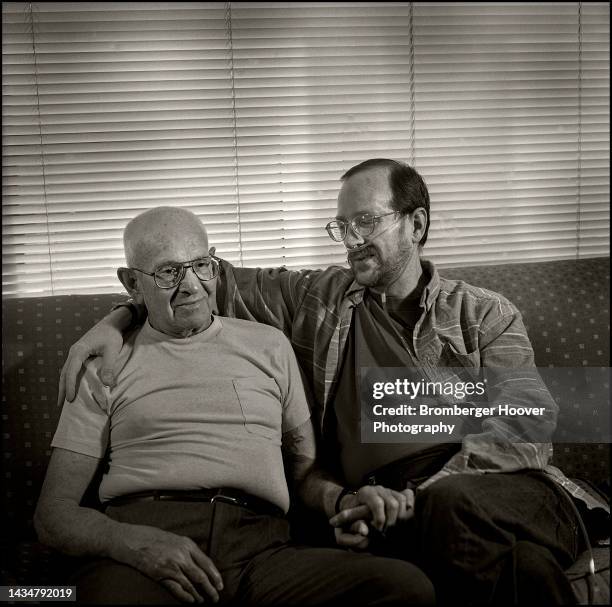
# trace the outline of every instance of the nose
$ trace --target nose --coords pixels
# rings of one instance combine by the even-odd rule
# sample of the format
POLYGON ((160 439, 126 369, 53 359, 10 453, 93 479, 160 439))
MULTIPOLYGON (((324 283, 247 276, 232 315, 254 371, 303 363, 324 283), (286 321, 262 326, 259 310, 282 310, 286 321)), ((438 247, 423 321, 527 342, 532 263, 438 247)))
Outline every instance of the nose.
POLYGON ((344 240, 344 245, 346 249, 351 249, 356 248, 364 244, 365 240, 362 236, 355 232, 352 225, 349 223, 346 236, 344 240))
POLYGON ((180 291, 184 292, 193 293, 197 292, 202 289, 202 283, 196 275, 192 267, 185 268, 185 273, 179 285, 180 291))

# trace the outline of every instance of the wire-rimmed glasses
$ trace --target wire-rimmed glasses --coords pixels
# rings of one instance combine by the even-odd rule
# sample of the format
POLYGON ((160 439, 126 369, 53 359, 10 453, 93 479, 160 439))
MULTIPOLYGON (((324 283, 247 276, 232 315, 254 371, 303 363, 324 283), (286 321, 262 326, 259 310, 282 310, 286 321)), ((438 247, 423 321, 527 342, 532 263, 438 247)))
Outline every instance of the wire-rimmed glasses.
POLYGON ((379 215, 374 215, 367 213, 363 213, 355 216, 349 221, 342 219, 335 219, 329 222, 326 226, 326 230, 331 239, 337 242, 344 241, 348 233, 349 225, 355 234, 365 238, 373 233, 376 227, 383 217, 391 215, 399 215, 400 211, 391 211, 391 212, 379 215))
POLYGON ((153 276, 156 286, 162 289, 169 289, 178 285, 184 278, 187 268, 192 268, 197 278, 202 281, 208 281, 214 279, 219 273, 219 262, 213 257, 207 256, 184 262, 168 262, 161 265, 152 272, 147 272, 137 268, 129 268, 150 276, 153 276))

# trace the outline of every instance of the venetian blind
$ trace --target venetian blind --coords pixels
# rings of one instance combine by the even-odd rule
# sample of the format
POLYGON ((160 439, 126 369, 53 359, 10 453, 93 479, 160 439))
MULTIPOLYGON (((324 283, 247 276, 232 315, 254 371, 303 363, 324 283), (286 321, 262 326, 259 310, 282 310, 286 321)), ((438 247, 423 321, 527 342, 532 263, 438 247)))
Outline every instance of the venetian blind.
POLYGON ((248 265, 319 267, 344 261, 343 248, 328 239, 322 227, 334 213, 340 174, 369 157, 392 157, 415 163, 430 187, 433 212, 427 254, 443 266, 607 254, 609 226, 606 201, 609 195, 608 146, 609 37, 607 4, 583 4, 275 3, 31 3, 3 3, 3 169, 3 285, 5 294, 117 291, 115 268, 123 263, 121 229, 139 210, 162 203, 186 206, 206 219, 213 244, 231 261, 248 265))
POLYGON ((124 265, 121 231, 129 219, 142 210, 157 205, 180 205, 206 217, 211 239, 234 261, 239 261, 239 235, 236 190, 235 139, 230 55, 226 27, 226 9, 224 3, 31 3, 3 3, 3 64, 4 72, 3 137, 4 154, 3 213, 3 285, 5 293, 118 291, 121 287, 114 273, 117 266, 124 265))
POLYGON ((610 211, 610 135, 609 131, 610 67, 610 18, 609 3, 583 3, 581 7, 580 67, 582 76, 580 83, 580 120, 579 197, 578 222, 579 226, 578 241, 578 256, 609 255, 610 211))
POLYGON ((609 8, 607 4, 508 3, 458 4, 418 3, 414 4, 415 117, 416 166, 427 178, 433 207, 431 237, 427 247, 432 258, 449 265, 523 261, 608 254, 609 216, 607 211, 609 118, 607 99, 609 88, 609 8))
POLYGON ((280 262, 289 267, 325 267, 331 263, 345 263, 344 246, 330 240, 322 227, 334 216, 340 176, 351 167, 368 158, 381 157, 409 159, 412 136, 409 3, 272 3, 231 3, 232 40, 238 140, 238 162, 241 217, 245 223, 243 246, 245 264, 268 265, 280 262))

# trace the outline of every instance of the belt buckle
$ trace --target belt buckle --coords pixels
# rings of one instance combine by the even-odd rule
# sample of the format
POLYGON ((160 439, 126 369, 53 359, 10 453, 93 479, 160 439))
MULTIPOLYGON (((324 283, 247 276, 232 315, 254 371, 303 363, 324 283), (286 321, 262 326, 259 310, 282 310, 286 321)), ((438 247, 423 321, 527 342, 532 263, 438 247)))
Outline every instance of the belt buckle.
POLYGON ((211 498, 210 503, 220 502, 234 505, 241 506, 242 504, 238 498, 232 497, 221 493, 217 493, 211 498))

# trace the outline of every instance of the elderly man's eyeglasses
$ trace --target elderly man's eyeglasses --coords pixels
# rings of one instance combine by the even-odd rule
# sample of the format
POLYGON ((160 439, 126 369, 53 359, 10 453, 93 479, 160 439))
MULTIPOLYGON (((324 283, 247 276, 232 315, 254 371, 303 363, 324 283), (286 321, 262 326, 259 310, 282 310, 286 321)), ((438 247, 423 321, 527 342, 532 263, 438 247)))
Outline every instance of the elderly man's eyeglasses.
POLYGON ((184 278, 187 268, 192 268, 198 279, 202 281, 208 281, 214 279, 219 273, 219 265, 216 259, 211 257, 205 257, 185 262, 169 262, 162 265, 155 269, 153 273, 147 272, 137 268, 129 268, 154 277, 155 285, 162 289, 169 289, 178 285, 184 278))
POLYGON ((343 242, 347 236, 349 224, 355 234, 364 237, 371 235, 382 218, 391 215, 399 215, 399 211, 393 211, 388 213, 379 215, 373 215, 366 213, 354 216, 350 221, 340 219, 336 219, 329 222, 326 226, 326 230, 331 239, 337 242, 343 242))

